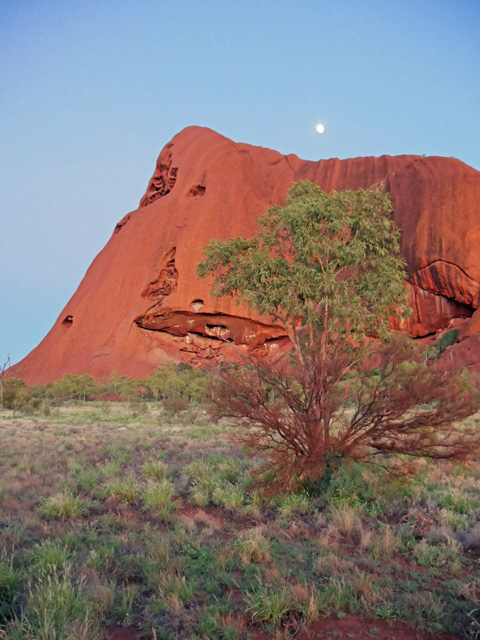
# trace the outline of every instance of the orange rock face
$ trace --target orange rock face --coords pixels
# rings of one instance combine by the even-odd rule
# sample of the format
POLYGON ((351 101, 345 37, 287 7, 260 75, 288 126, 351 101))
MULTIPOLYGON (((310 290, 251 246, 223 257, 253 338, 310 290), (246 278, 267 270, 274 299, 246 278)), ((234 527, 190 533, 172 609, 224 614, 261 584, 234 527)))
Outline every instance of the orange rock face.
POLYGON ((235 143, 208 129, 190 126, 173 138, 162 151, 153 176, 138 209, 119 221, 109 242, 92 263, 78 289, 43 342, 11 371, 32 384, 60 378, 64 373, 103 375, 113 372, 139 377, 148 374, 170 357, 200 365, 221 355, 235 358, 237 351, 277 358, 289 348, 284 329, 229 299, 215 299, 209 293, 210 282, 197 279, 194 269, 203 256, 201 250, 211 239, 254 234, 257 220, 268 206, 281 203, 292 183, 306 178, 322 186, 327 191, 376 186, 391 191, 397 223, 402 230, 402 251, 407 261, 413 316, 400 327, 418 338, 446 327, 453 318, 471 316, 480 303, 480 261, 477 250, 480 233, 480 173, 455 159, 409 156, 304 161, 293 155, 284 156, 272 150, 235 143))

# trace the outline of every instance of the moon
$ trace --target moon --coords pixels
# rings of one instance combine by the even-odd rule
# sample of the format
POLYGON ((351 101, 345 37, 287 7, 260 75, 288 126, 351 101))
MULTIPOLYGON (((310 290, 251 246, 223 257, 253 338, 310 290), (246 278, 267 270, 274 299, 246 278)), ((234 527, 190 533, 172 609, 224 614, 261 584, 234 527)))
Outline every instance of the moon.
POLYGON ((320 123, 319 123, 315 126, 315 130, 320 134, 324 133, 325 129, 324 125, 320 123))

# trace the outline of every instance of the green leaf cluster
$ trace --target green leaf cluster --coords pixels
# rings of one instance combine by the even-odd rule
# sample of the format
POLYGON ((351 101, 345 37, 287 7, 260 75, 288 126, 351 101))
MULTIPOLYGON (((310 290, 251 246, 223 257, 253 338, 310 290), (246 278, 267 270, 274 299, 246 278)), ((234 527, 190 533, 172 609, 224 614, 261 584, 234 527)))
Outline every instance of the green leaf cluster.
POLYGON ((252 238, 239 237, 224 241, 211 241, 205 250, 206 259, 198 265, 197 271, 200 278, 214 274, 213 295, 230 296, 262 314, 267 314, 285 326, 294 345, 299 346, 301 329, 310 326, 310 336, 326 333, 330 342, 348 338, 360 343, 365 335, 385 336, 388 330, 388 315, 405 313, 407 298, 406 288, 403 281, 405 264, 399 249, 399 232, 395 227, 391 216, 392 206, 389 194, 370 190, 344 191, 327 194, 318 185, 306 181, 295 184, 289 191, 284 206, 270 207, 259 221, 259 232, 252 238))

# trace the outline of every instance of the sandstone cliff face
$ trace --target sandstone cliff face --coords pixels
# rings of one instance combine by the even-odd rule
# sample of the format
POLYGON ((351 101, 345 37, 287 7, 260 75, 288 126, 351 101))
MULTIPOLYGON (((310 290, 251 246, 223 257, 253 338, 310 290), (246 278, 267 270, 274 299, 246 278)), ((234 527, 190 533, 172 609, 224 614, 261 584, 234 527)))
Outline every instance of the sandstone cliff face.
MULTIPOLYGON (((304 161, 293 155, 284 156, 272 150, 236 143, 208 129, 190 126, 175 137, 161 152, 153 175, 138 209, 119 221, 109 242, 93 262, 80 285, 44 341, 11 371, 31 384, 55 379, 66 373, 105 375, 112 371, 133 376, 143 376, 172 356, 198 365, 221 355, 234 358, 237 350, 276 359, 289 348, 283 328, 228 299, 214 299, 209 294, 209 282, 196 279, 195 266, 202 258, 201 248, 211 239, 253 234, 258 217, 271 205, 281 203, 292 182, 309 179, 328 191, 376 186, 391 191, 397 224, 402 228, 402 251, 407 261, 413 316, 399 327, 419 338, 446 327, 453 318, 469 317, 480 304, 480 261, 476 256, 480 227, 480 173, 457 160, 411 156, 304 161)), ((476 339, 477 321, 472 332, 465 331, 466 341, 476 339)), ((469 350, 469 364, 478 362, 469 350)))

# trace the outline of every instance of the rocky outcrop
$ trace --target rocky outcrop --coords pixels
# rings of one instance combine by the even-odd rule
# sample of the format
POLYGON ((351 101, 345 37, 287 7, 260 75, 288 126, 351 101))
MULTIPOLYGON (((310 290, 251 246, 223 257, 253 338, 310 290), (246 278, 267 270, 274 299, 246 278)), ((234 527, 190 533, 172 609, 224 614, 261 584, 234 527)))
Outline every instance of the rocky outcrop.
MULTIPOLYGON (((12 372, 31 383, 55 379, 67 372, 104 375, 114 371, 133 376, 143 376, 172 356, 198 365, 221 356, 235 358, 239 352, 278 358, 290 347, 283 327, 228 299, 214 299, 209 293, 210 282, 197 279, 194 268, 202 258, 202 249, 210 239, 254 234, 258 217, 271 205, 281 203, 292 182, 309 179, 328 191, 375 187, 391 191, 397 224, 402 228, 401 250, 406 258, 413 313, 410 319, 396 326, 419 338, 447 327, 452 319, 471 316, 480 303, 480 264, 477 249, 480 232, 480 173, 455 159, 409 156, 304 161, 293 155, 284 156, 272 150, 236 143, 208 129, 191 126, 174 137, 161 153, 153 176, 137 210, 124 216, 48 335, 12 372)), ((477 356, 469 350, 469 362, 477 356)))

